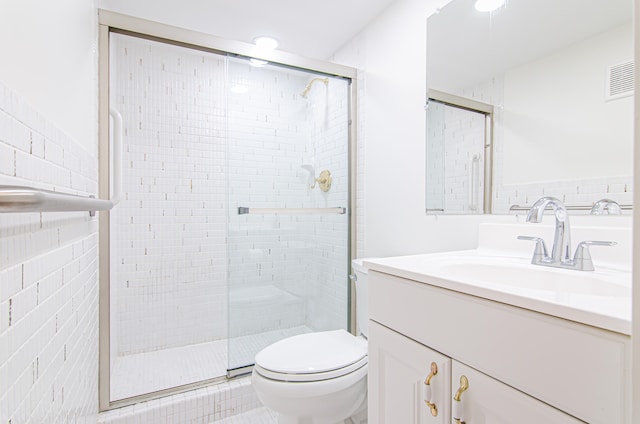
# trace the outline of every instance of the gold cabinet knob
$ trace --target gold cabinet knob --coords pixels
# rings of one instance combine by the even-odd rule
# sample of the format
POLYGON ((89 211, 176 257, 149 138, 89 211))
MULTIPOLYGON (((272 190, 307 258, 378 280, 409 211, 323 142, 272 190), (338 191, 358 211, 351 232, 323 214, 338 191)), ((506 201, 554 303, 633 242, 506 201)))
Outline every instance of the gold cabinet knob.
POLYGON ((425 397, 424 401, 429 408, 432 416, 436 417, 438 413, 437 407, 435 403, 431 403, 431 381, 438 372, 438 368, 436 363, 432 361, 430 369, 430 373, 425 380, 424 384, 426 387, 425 393, 425 397))
POLYGON ((461 403, 462 395, 469 387, 469 383, 466 376, 462 375, 460 378, 460 385, 453 398, 454 402, 452 406, 452 414, 455 424, 466 424, 462 419, 462 407, 461 403))

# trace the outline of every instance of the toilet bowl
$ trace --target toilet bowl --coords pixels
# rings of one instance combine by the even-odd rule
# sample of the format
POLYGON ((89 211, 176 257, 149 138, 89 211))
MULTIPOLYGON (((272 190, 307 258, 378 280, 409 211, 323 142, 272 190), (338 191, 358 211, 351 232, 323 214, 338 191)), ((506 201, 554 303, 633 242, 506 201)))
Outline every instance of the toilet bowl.
POLYGON ((368 317, 367 304, 366 269, 362 266, 362 260, 353 260, 356 284, 356 312, 358 328, 358 336, 353 335, 342 329, 298 335, 281 340, 260 351, 255 358, 255 364, 252 376, 252 384, 258 397, 264 406, 279 413, 279 424, 335 424, 366 410, 368 357, 367 352, 368 317))

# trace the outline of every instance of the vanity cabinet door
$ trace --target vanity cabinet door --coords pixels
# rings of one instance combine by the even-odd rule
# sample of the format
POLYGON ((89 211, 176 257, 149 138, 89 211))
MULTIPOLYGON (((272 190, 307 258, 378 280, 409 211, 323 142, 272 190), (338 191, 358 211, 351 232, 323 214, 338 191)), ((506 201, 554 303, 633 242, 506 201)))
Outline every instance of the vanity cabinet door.
POLYGON ((467 424, 510 424, 514 423, 523 424, 577 424, 583 422, 569 415, 469 367, 454 360, 452 364, 452 391, 451 395, 452 407, 452 413, 451 424, 457 424, 456 418, 467 424), (468 380, 468 388, 461 392, 460 387, 464 384, 461 380, 462 375, 468 380), (456 401, 458 397, 460 401, 456 401))
POLYGON ((375 424, 446 424, 450 422, 451 359, 373 321, 369 321, 369 337, 368 414, 370 423, 375 424), (430 384, 425 386, 427 378, 430 384), (432 406, 428 405, 425 400, 429 402, 432 406))

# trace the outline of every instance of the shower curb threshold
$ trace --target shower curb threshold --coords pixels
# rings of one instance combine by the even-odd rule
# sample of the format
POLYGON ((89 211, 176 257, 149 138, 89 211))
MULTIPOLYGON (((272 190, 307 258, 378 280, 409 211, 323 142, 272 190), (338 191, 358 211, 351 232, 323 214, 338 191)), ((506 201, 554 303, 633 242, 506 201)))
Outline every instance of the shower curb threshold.
MULTIPOLYGON (((197 424, 206 424, 219 422, 238 415, 247 413, 263 407, 257 398, 250 381, 250 376, 225 381, 189 391, 171 395, 99 413, 97 424, 197 424)), ((268 414, 266 419, 258 422, 270 423, 268 414)), ((234 421, 225 421, 229 423, 234 421)))

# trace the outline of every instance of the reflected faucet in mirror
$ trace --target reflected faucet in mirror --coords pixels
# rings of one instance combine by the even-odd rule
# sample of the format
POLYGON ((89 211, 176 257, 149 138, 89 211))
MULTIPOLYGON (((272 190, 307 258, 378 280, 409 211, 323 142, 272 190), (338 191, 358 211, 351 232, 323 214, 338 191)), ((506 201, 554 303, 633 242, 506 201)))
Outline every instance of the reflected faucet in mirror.
POLYGON ((594 245, 603 246, 613 246, 617 242, 603 241, 584 241, 579 243, 572 259, 571 256, 570 226, 568 212, 564 204, 556 198, 546 196, 537 200, 531 208, 526 219, 527 222, 538 223, 542 222, 545 209, 550 206, 555 214, 555 226, 554 239, 550 257, 543 238, 524 236, 518 236, 518 239, 525 240, 535 241, 536 245, 531 263, 535 265, 539 265, 569 269, 587 271, 593 271, 594 267, 590 252, 589 247, 594 245))
POLYGON ((618 215, 622 214, 621 208, 619 204, 615 201, 610 199, 601 199, 596 202, 591 209, 590 214, 595 215, 600 215, 607 214, 618 215))

